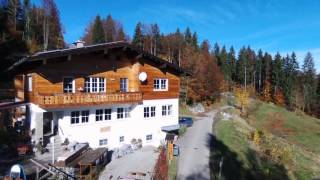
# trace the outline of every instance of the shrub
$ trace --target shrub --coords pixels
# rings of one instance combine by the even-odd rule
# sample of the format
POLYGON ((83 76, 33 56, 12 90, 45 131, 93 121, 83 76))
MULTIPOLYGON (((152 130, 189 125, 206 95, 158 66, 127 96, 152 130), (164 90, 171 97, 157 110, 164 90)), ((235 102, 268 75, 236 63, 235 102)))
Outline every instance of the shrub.
POLYGON ((187 126, 186 125, 182 125, 179 129, 179 136, 182 136, 184 133, 185 135, 185 133, 187 130, 187 126))

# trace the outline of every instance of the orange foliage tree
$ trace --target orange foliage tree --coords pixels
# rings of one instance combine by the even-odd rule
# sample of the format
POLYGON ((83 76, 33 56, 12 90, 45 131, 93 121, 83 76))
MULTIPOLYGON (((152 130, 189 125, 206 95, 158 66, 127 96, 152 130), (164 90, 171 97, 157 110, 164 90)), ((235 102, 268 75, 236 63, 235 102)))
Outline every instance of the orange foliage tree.
POLYGON ((275 92, 274 97, 274 103, 278 105, 283 106, 285 105, 285 98, 283 93, 282 90, 279 89, 275 92))

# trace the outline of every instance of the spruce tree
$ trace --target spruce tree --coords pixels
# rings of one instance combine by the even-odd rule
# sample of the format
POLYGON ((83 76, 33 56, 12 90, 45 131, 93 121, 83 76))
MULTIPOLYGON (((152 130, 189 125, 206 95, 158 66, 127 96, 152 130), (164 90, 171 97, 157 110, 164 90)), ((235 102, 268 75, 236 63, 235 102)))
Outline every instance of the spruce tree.
POLYGON ((114 37, 116 34, 115 23, 111 15, 109 14, 106 19, 105 24, 104 31, 105 29, 105 34, 106 42, 111 42, 115 41, 115 37, 114 37))
POLYGON ((139 22, 138 22, 135 28, 135 31, 133 37, 132 44, 136 46, 137 47, 142 49, 143 47, 143 39, 142 28, 142 24, 139 22))
POLYGON ((303 93, 305 104, 306 111, 310 113, 315 104, 316 96, 316 72, 312 55, 309 51, 304 59, 304 62, 302 67, 303 73, 303 93))
POLYGON ((92 42, 93 44, 104 43, 105 41, 105 34, 102 23, 101 19, 99 15, 97 15, 94 22, 93 26, 92 35, 92 42))
POLYGON ((230 69, 231 77, 232 81, 235 81, 236 79, 236 62, 235 51, 232 45, 229 51, 228 56, 228 57, 230 69))
POLYGON ((196 49, 198 49, 198 37, 196 32, 194 32, 192 36, 192 46, 196 49))
POLYGON ((189 27, 187 27, 185 31, 184 36, 185 41, 188 45, 192 45, 192 35, 189 27))

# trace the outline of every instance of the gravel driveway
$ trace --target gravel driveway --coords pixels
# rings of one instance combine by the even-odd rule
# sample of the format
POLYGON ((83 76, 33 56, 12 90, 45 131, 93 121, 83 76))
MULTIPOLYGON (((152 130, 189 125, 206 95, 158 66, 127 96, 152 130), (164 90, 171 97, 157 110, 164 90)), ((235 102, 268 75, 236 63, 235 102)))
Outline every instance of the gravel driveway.
POLYGON ((126 177, 133 177, 135 176, 130 176, 130 172, 140 172, 148 174, 145 178, 139 177, 136 178, 149 180, 159 154, 159 153, 155 152, 156 148, 152 146, 147 146, 145 147, 144 147, 140 150, 134 151, 134 153, 128 154, 118 159, 113 159, 110 163, 106 165, 105 169, 101 173, 99 177, 99 180, 111 180, 109 179, 115 180, 119 177, 125 178, 126 177))
POLYGON ((180 156, 178 162, 178 168, 177 179, 180 180, 186 179, 191 180, 209 180, 210 178, 209 160, 210 150, 207 146, 208 134, 212 133, 213 116, 216 115, 214 111, 207 113, 207 117, 201 117, 197 119, 200 119, 194 122, 193 126, 189 128, 182 138, 179 139, 180 151, 180 156))

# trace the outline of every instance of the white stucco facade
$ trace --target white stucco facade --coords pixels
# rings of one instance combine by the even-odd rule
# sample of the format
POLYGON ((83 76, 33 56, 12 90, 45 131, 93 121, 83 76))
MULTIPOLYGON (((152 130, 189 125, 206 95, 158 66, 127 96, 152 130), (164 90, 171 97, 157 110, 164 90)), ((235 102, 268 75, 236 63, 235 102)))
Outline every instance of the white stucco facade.
MULTIPOLYGON (((165 132, 160 131, 162 126, 178 125, 179 106, 177 97, 174 99, 144 100, 139 104, 127 104, 92 106, 88 106, 63 109, 58 109, 50 110, 53 114, 53 119, 58 127, 58 133, 62 140, 62 141, 67 138, 70 142, 74 141, 82 143, 83 142, 87 142, 92 148, 103 147, 107 147, 111 149, 119 147, 124 144, 129 144, 133 138, 142 140, 143 145, 151 145, 158 146, 165 137, 165 132), (75 111, 89 111, 89 115, 88 122, 82 123, 81 118, 79 123, 71 124, 71 113, 75 111), (96 121, 96 109, 111 109, 111 120, 96 121), (118 119, 117 114, 117 108, 129 108, 130 112, 130 117, 118 119), (155 107, 155 116, 144 118, 144 107, 155 107), (163 115, 162 110, 162 106, 171 106, 171 115, 163 115), (101 145, 98 141, 107 139, 107 143, 101 145), (146 137, 148 135, 152 135, 152 139, 147 141, 146 137), (123 136, 122 141, 120 143, 120 137, 123 136)), ((30 109, 36 111, 35 113, 42 113, 41 108, 34 108, 30 109)), ((31 123, 35 123, 37 118, 31 118, 31 123)))

